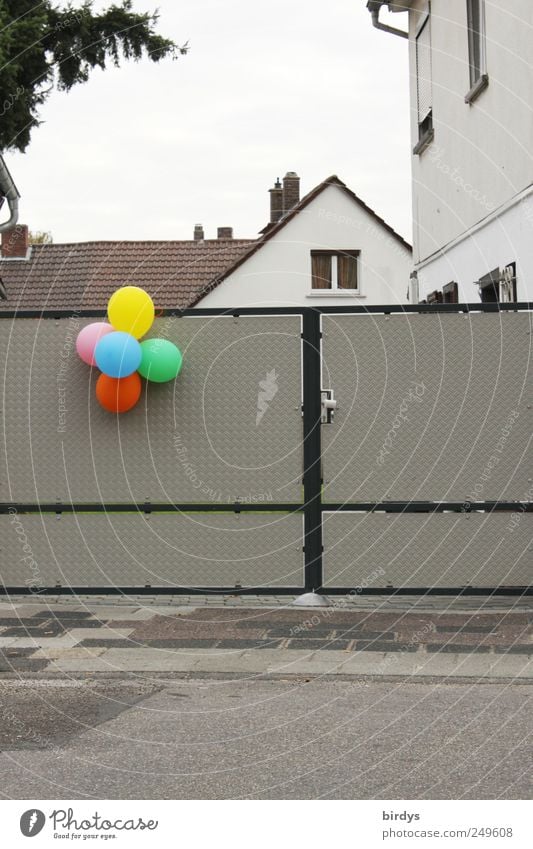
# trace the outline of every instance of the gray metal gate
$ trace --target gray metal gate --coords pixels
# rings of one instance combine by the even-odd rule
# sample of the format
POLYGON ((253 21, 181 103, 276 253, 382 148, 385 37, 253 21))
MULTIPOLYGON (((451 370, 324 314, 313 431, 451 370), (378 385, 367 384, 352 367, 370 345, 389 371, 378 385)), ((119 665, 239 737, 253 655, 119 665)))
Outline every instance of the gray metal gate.
POLYGON ((4 314, 0 323, 3 422, 0 464, 0 572, 4 590, 117 591, 128 589, 168 592, 212 590, 295 593, 307 588, 330 592, 509 589, 520 591, 530 583, 533 473, 529 451, 533 402, 531 314, 526 305, 505 305, 506 310, 460 305, 438 307, 349 309, 193 310, 158 317, 150 335, 172 339, 184 352, 184 367, 175 384, 147 384, 139 406, 118 418, 103 412, 94 400, 94 373, 77 358, 74 347, 77 333, 95 314, 4 314), (338 400, 334 414, 322 406, 325 397, 338 400))

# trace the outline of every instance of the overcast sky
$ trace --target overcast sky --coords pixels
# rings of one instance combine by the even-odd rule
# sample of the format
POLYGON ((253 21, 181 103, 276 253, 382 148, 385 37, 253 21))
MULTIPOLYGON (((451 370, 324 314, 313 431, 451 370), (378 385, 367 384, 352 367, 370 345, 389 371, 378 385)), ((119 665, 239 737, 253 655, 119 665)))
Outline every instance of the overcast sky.
MULTIPOLYGON (((136 11, 160 9, 159 31, 179 43, 190 42, 190 54, 176 61, 124 63, 119 70, 94 71, 88 84, 77 86, 70 94, 54 93, 41 110, 43 125, 35 130, 26 155, 7 153, 5 158, 22 195, 20 220, 35 230, 50 230, 56 242, 98 239, 191 239, 194 223, 203 223, 207 238, 216 237, 216 226, 233 226, 237 237, 254 237, 268 219, 268 188, 289 169, 299 172, 303 194, 334 172, 406 238, 411 239, 407 41, 373 29, 365 0, 162 0, 134 0, 136 11)), ((402 14, 393 21, 405 27, 402 14)))

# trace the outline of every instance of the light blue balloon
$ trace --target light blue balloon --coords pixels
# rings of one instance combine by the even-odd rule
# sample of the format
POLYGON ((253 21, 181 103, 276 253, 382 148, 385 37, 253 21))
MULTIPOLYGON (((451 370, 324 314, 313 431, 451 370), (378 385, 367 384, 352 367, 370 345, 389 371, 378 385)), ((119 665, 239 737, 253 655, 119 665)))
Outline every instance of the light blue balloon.
POLYGON ((141 362, 142 350, 138 341, 128 333, 120 331, 114 331, 101 338, 95 349, 94 358, 99 369, 105 374, 114 378, 122 378, 130 375, 137 370, 141 362))

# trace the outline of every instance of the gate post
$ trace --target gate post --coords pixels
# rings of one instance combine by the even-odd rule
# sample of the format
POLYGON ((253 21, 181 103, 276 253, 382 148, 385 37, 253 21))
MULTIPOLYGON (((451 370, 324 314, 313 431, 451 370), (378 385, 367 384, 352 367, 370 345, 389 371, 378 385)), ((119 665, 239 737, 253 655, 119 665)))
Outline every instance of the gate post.
POLYGON ((309 591, 319 589, 322 585, 322 536, 321 417, 321 313, 313 308, 304 308, 303 313, 302 353, 303 361, 303 445, 304 531, 305 590, 309 591))

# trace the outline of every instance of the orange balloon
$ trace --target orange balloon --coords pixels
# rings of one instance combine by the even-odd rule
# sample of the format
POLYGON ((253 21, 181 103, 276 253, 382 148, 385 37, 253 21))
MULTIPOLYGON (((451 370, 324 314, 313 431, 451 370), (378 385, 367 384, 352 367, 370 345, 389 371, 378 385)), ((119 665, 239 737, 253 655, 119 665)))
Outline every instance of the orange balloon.
POLYGON ((103 374, 100 375, 96 383, 96 395, 97 399, 103 408, 112 413, 123 413, 133 408, 139 399, 142 386, 141 379, 138 373, 135 372, 128 376, 123 378, 113 378, 103 374))

